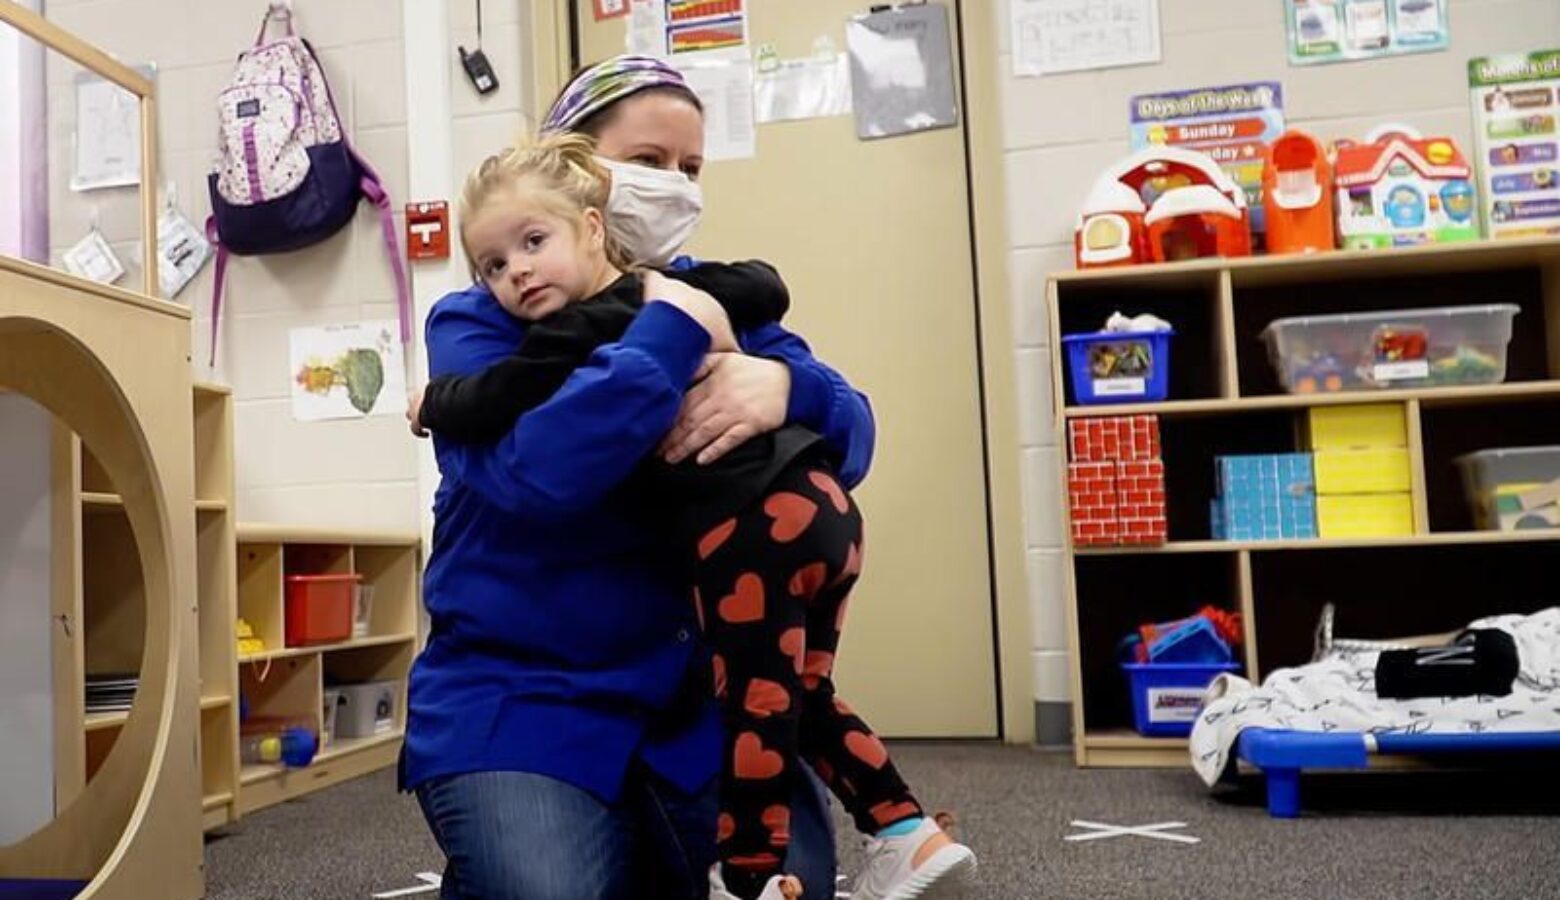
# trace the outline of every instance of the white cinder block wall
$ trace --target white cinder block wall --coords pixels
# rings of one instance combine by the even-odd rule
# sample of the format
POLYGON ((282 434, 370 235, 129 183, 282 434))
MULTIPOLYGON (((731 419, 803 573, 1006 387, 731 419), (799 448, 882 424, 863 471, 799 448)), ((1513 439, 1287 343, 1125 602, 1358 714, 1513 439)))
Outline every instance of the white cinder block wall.
MULTIPOLYGON (((415 530, 423 524, 418 489, 418 450, 400 416, 310 424, 294 422, 291 415, 288 333, 291 328, 396 317, 395 293, 377 216, 365 203, 351 226, 319 245, 290 254, 234 259, 229 266, 216 367, 209 370, 211 264, 176 298, 196 310, 193 338, 197 377, 230 384, 235 393, 238 507, 241 520, 415 530)), ((164 182, 173 182, 181 208, 199 225, 209 213, 205 176, 216 149, 216 94, 227 84, 237 55, 252 43, 267 4, 261 0, 47 0, 46 16, 129 63, 155 62, 159 100, 160 161, 164 182)), ((375 166, 388 188, 398 214, 408 198, 408 140, 401 0, 294 0, 296 24, 318 51, 346 126, 360 151, 375 166)), ((476 43, 475 7, 469 0, 449 3, 451 121, 457 184, 471 164, 516 136, 523 126, 521 97, 529 97, 528 73, 521 73, 523 2, 485 3, 483 44, 501 77, 501 91, 479 99, 463 77, 454 45, 476 43)), ((122 284, 139 288, 137 194, 133 188, 76 194, 68 190, 74 114, 71 81, 78 68, 51 54, 49 81, 51 245, 54 257, 84 235, 96 206, 98 221, 129 271, 122 284)))
POLYGON ((1056 474, 1058 446, 1051 427, 1051 349, 1046 331, 1045 278, 1052 271, 1072 268, 1072 231, 1076 209, 1100 169, 1127 152, 1129 98, 1135 94, 1265 80, 1282 82, 1287 121, 1325 138, 1360 136, 1380 122, 1404 121, 1424 131, 1450 135, 1471 153, 1466 62, 1471 57, 1560 46, 1560 3, 1555 0, 1451 0, 1451 47, 1445 52, 1298 69, 1287 65, 1282 0, 1161 0, 1163 51, 1162 64, 1037 78, 1013 77, 1006 0, 994 0, 1003 35, 1000 60, 1007 195, 1010 278, 1015 329, 1025 503, 1025 529, 1032 608, 1035 692, 1041 743, 1059 743, 1068 740, 1066 710, 1070 693, 1063 606, 1061 496, 1056 474))

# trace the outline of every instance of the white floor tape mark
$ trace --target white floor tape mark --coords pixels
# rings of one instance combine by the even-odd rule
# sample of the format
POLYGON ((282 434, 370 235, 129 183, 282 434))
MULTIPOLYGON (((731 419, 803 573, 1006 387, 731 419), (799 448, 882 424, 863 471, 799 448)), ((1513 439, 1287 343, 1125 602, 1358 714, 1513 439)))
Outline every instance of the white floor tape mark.
POLYGON ((440 875, 429 872, 423 872, 414 876, 424 884, 418 886, 376 893, 371 895, 376 900, 387 900, 387 898, 397 898, 439 891, 443 883, 440 875))
POLYGON ((1135 836, 1160 840, 1190 844, 1200 843, 1200 838, 1188 835, 1164 833, 1170 830, 1184 828, 1188 825, 1183 822, 1165 822, 1139 826, 1124 826, 1080 820, 1072 820, 1071 827, 1089 829, 1088 833, 1066 835, 1063 840, 1077 842, 1126 836, 1135 836))

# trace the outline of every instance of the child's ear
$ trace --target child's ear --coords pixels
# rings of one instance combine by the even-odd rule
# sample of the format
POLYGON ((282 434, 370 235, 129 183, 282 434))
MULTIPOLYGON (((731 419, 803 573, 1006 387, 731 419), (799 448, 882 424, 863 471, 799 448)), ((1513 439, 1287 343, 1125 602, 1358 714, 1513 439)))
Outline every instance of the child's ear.
POLYGON ((589 207, 584 210, 584 217, 586 228, 586 235, 593 248, 603 248, 605 243, 605 229, 603 216, 599 210, 589 207))

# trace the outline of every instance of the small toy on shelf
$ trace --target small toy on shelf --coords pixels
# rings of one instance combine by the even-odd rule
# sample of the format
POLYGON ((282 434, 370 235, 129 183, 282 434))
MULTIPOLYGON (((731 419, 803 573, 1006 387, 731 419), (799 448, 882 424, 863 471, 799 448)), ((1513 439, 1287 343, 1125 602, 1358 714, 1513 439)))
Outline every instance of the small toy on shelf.
POLYGON ((1072 379, 1072 391, 1076 402, 1087 405, 1108 403, 1156 401, 1165 399, 1168 392, 1169 344, 1174 332, 1168 323, 1149 314, 1128 318, 1117 313, 1110 317, 1103 331, 1064 336, 1063 344, 1067 348, 1072 379))
POLYGON ((1332 167, 1322 143, 1305 132, 1290 129, 1266 149, 1263 176, 1263 200, 1266 224, 1266 249, 1273 254, 1327 251, 1336 246, 1332 167))
POLYGON ((1547 529, 1560 527, 1560 446, 1543 446, 1484 450, 1461 457, 1457 461, 1462 473, 1466 496, 1473 511, 1476 527, 1486 530, 1515 531, 1547 529))
POLYGON ((239 616, 236 621, 236 651, 239 656, 261 653, 265 651, 265 645, 263 639, 258 636, 249 622, 239 616))
POLYGON ((1506 350, 1512 334, 1512 321, 1520 308, 1510 304, 1293 317, 1273 321, 1262 333, 1282 386, 1291 393, 1312 393, 1367 389, 1406 388, 1497 383, 1505 379, 1506 350))
POLYGON ((1147 147, 1109 168, 1096 181, 1080 211, 1075 236, 1075 256, 1079 269, 1219 256, 1243 256, 1251 254, 1249 211, 1244 191, 1206 154, 1174 147, 1147 147))
POLYGON ((1335 174, 1339 242, 1347 250, 1476 240, 1479 236, 1472 170, 1453 141, 1446 137, 1422 138, 1416 130, 1399 124, 1380 127, 1359 144, 1340 142, 1336 149, 1335 174))
POLYGON ((1188 618, 1167 623, 1145 624, 1118 645, 1121 667, 1128 677, 1136 731, 1149 736, 1187 736, 1202 706, 1204 690, 1219 674, 1239 670, 1232 647, 1241 642, 1242 628, 1240 616, 1206 605, 1199 613, 1188 618))
POLYGON ((1145 623, 1123 641, 1123 648, 1138 662, 1174 663, 1211 662, 1230 662, 1234 660, 1232 649, 1243 642, 1243 628, 1241 615, 1206 604, 1194 616, 1160 623, 1145 623))

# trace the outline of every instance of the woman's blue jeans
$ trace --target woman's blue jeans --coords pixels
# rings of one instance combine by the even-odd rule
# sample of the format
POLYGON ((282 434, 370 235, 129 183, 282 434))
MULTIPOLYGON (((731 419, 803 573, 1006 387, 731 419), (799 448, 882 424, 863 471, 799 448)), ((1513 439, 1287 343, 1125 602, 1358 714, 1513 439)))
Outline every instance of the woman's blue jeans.
MULTIPOLYGON (((557 779, 521 772, 482 772, 436 779, 417 788, 420 806, 447 860, 441 897, 452 900, 708 900, 708 870, 715 861, 715 831, 718 808, 717 784, 689 796, 642 768, 630 772, 620 802, 609 807, 590 794, 557 779)), ((807 767, 798 767, 794 795, 786 869, 804 880, 807 900, 831 900, 835 892, 836 852, 826 797, 807 767)))

